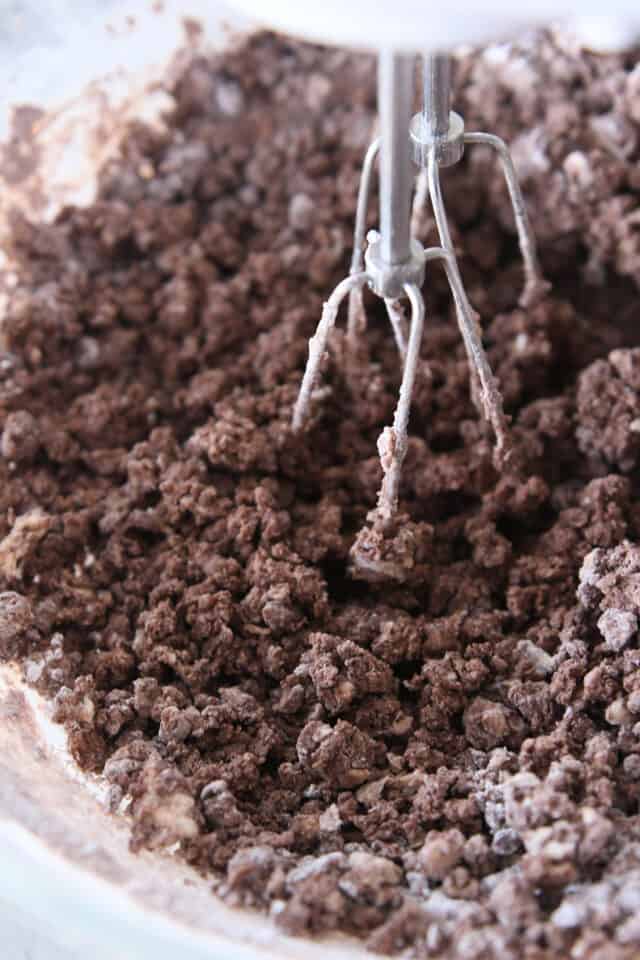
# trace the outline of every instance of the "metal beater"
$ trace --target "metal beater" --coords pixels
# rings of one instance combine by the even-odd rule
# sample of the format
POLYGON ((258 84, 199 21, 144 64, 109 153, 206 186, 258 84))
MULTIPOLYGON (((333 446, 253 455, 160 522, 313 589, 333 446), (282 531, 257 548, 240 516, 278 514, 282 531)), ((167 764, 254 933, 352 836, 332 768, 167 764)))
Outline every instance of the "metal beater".
POLYGON ((392 426, 385 428, 377 441, 383 474, 376 510, 368 516, 371 524, 391 524, 397 512, 402 465, 407 452, 407 429, 424 325, 425 305, 421 291, 427 262, 442 261, 455 304, 457 319, 469 361, 472 398, 492 426, 496 440, 496 464, 502 466, 509 454, 507 423, 500 394, 482 343, 482 335, 477 316, 467 297, 451 238, 440 183, 440 169, 459 162, 467 145, 482 144, 498 152, 511 200, 525 272, 525 284, 519 303, 525 307, 532 305, 547 289, 537 258, 536 245, 509 150, 500 138, 490 133, 466 132, 462 116, 450 110, 451 88, 450 56, 435 53, 423 57, 423 110, 412 117, 415 59, 412 54, 381 51, 378 60, 378 91, 379 137, 371 143, 365 155, 357 204, 352 261, 349 276, 340 282, 326 302, 316 332, 310 341, 308 360, 293 415, 292 427, 295 433, 304 429, 323 356, 342 301, 349 296, 348 338, 352 343, 366 326, 362 295, 365 284, 384 301, 403 365, 402 381, 392 426), (425 249, 412 234, 412 197, 414 182, 412 163, 420 169, 414 199, 414 213, 430 198, 440 245, 425 249), (379 158, 379 231, 364 232, 375 160, 379 158), (410 329, 407 337, 401 300, 406 298, 410 306, 410 329))

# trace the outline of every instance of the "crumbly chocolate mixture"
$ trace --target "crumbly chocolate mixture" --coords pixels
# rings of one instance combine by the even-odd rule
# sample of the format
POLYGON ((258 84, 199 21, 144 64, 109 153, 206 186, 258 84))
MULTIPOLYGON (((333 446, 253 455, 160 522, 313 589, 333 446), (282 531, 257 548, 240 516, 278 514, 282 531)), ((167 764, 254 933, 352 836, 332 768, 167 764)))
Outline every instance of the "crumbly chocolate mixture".
MULTIPOLYGON (((358 176, 375 115, 372 59, 261 35, 213 60, 195 57, 173 90, 175 106, 162 133, 135 125, 102 175, 99 197, 89 209, 65 209, 51 226, 14 219, 11 243, 21 273, 2 330, 0 500, 0 654, 22 660, 27 678, 52 697, 77 762, 111 782, 113 808, 129 810, 133 848, 176 848, 229 901, 269 911, 282 928, 300 935, 339 929, 361 936, 374 951, 466 960, 558 957, 627 960, 640 950, 640 500, 640 67, 635 56, 582 55, 551 35, 468 59, 458 66, 457 104, 471 129, 494 130, 513 146, 552 292, 529 312, 518 308, 521 270, 506 191, 493 159, 480 150, 446 173, 444 185, 463 272, 512 421, 515 456, 500 476, 492 465, 492 438, 470 402, 467 367, 445 280, 434 266, 427 281, 428 319, 400 506, 414 532, 416 563, 406 583, 366 583, 350 576, 347 556, 381 483, 375 440, 394 412, 400 373, 393 337, 378 302, 368 299, 369 327, 354 365, 337 331, 308 433, 296 439, 288 425, 321 301, 347 270, 358 176)), ((422 238, 434 237, 427 211, 422 238)))

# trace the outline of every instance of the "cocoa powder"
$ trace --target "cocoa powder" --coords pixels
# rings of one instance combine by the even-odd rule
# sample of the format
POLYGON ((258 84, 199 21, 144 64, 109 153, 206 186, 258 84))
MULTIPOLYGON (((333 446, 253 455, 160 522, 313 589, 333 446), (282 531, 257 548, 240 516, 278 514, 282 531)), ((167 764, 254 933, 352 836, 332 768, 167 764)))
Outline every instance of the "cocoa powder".
MULTIPOLYGON (((347 270, 359 171, 375 117, 373 60, 262 35, 218 57, 194 57, 171 92, 175 102, 163 132, 135 124, 103 173, 95 204, 63 210, 52 225, 14 218, 11 245, 20 270, 4 326, 0 378, 0 655, 21 659, 27 677, 52 699, 77 763, 108 778, 114 812, 129 797, 133 848, 176 848, 230 902, 267 911, 292 934, 350 931, 381 953, 454 958, 633 958, 640 948, 640 652, 638 648, 640 545, 637 467, 640 454, 640 232, 640 127, 637 56, 582 54, 551 34, 458 63, 456 101, 470 129, 489 129, 511 142, 553 292, 532 310, 518 308, 521 274, 508 199, 498 168, 481 150, 445 174, 444 185, 461 266, 512 421, 514 457, 501 475, 493 467, 490 435, 470 401, 467 365, 444 278, 434 269, 427 280, 427 321, 395 536, 373 531, 364 547, 393 559, 409 550, 412 566, 405 583, 358 581, 349 570, 349 552, 380 487, 375 439, 392 417, 401 372, 392 336, 378 301, 367 297, 368 327, 355 364, 337 330, 308 432, 296 438, 288 428, 310 337, 328 292, 347 270)), ((434 236, 427 210, 421 239, 434 236)))

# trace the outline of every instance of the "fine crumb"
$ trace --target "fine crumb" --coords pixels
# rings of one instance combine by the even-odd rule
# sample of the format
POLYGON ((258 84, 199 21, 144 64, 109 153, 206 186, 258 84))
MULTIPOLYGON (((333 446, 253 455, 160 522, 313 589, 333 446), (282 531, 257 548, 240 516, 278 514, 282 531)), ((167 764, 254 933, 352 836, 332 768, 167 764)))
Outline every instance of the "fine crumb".
POLYGON ((0 595, 0 656, 5 657, 15 656, 19 643, 33 623, 34 617, 30 601, 24 596, 12 591, 2 591, 0 595))

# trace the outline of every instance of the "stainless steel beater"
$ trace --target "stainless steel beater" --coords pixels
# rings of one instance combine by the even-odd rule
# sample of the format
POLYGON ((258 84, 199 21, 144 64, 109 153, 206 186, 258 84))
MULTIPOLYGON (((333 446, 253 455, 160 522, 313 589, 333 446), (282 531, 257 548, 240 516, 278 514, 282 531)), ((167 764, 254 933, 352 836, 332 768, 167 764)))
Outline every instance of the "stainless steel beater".
POLYGON ((462 116, 450 110, 450 57, 441 53, 423 57, 423 108, 412 118, 415 58, 412 54, 381 51, 378 60, 378 89, 379 137, 371 143, 365 155, 357 204, 353 254, 349 276, 339 283, 326 302, 316 331, 309 344, 309 357, 293 414, 292 429, 297 432, 304 428, 322 360, 343 299, 349 297, 348 339, 353 343, 366 327, 362 295, 365 284, 384 301, 403 365, 402 383, 392 426, 385 428, 377 441, 383 474, 376 510, 368 516, 371 523, 390 524, 397 512, 401 469, 407 450, 407 428, 423 333, 425 310, 422 290, 427 262, 442 260, 454 301, 458 323, 469 361, 472 398, 492 426, 496 440, 496 463, 502 466, 508 454, 507 420, 503 412, 501 397, 484 350, 478 318, 467 297, 452 242, 440 184, 440 168, 459 162, 467 145, 482 144, 496 151, 501 161, 513 209, 526 278, 519 304, 530 307, 547 289, 537 258, 535 241, 508 148, 499 137, 483 132, 466 133, 462 116), (439 245, 424 249, 412 233, 412 196, 414 181, 412 162, 420 168, 414 198, 414 215, 430 199, 439 237, 439 245), (367 209, 375 160, 379 157, 379 232, 370 231, 365 239, 367 209), (410 306, 410 326, 407 338, 403 308, 399 302, 406 297, 410 306))

